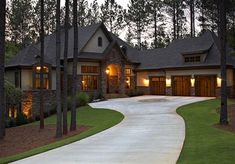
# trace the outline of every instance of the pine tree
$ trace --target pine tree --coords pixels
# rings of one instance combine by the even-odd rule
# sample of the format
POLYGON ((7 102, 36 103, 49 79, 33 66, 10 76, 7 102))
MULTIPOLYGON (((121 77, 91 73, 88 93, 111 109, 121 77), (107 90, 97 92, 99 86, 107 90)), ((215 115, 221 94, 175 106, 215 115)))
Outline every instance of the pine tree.
POLYGON ((225 4, 227 0, 218 0, 217 5, 218 5, 219 25, 218 23, 219 30, 218 28, 219 34, 220 45, 221 59, 221 77, 222 81, 221 90, 221 102, 220 119, 220 124, 225 125, 229 124, 228 123, 227 108, 227 85, 226 81, 227 77, 226 70, 226 32, 226 6, 225 4))
POLYGON ((67 120, 67 104, 68 88, 68 84, 67 77, 68 79, 67 66, 68 50, 68 46, 69 26, 69 0, 66 0, 65 3, 65 35, 65 40, 64 45, 65 43, 64 52, 64 67, 63 84, 64 88, 63 89, 63 134, 67 135, 66 134, 68 133, 67 120))
POLYGON ((5 18, 6 12, 6 0, 1 0, 0 3, 0 140, 2 140, 4 138, 5 134, 5 99, 4 80, 5 74, 4 76, 5 68, 5 60, 4 62, 5 54, 5 22, 6 16, 5 18))
POLYGON ((150 36, 153 37, 153 41, 154 40, 151 46, 153 48, 160 48, 165 46, 166 42, 165 37, 166 39, 166 32, 165 34, 166 24, 164 23, 166 20, 166 18, 164 14, 164 5, 162 0, 151 0, 150 3, 150 23, 150 29, 153 29, 153 31, 150 36))
MULTIPOLYGON (((54 32, 55 32, 56 28, 56 0, 45 0, 44 3, 44 29, 45 35, 48 35, 54 32)), ((37 41, 38 35, 39 37, 40 26, 39 22, 40 18, 40 5, 39 1, 37 2, 35 6, 33 11, 34 15, 33 20, 33 25, 31 34, 35 41, 37 41)))
POLYGON ((124 18, 126 12, 123 8, 123 7, 118 4, 115 0, 105 0, 104 4, 102 4, 100 8, 101 8, 101 13, 100 18, 102 21, 106 26, 110 32, 115 34, 117 35, 119 34, 119 30, 121 30, 125 27, 125 23, 124 18))
POLYGON ((77 72, 78 54, 78 25, 77 20, 78 16, 77 7, 77 0, 73 0, 73 17, 74 35, 74 43, 73 66, 73 74, 72 93, 72 101, 71 118, 70 129, 71 131, 75 131, 76 129, 76 109, 77 105, 76 103, 77 85, 77 72))
POLYGON ((40 129, 44 129, 44 79, 43 75, 44 71, 44 0, 40 0, 40 4, 41 8, 40 17, 41 18, 40 21, 41 30, 40 33, 41 49, 40 52, 41 50, 40 61, 40 68, 41 66, 40 73, 40 129))
POLYGON ((9 20, 9 24, 11 33, 10 32, 11 41, 12 41, 17 44, 22 44, 23 46, 27 44, 29 44, 27 43, 33 39, 30 36, 31 28, 33 17, 33 8, 32 4, 33 4, 32 0, 11 0, 9 20))
POLYGON ((141 37, 142 39, 142 33, 146 31, 147 26, 149 22, 149 12, 148 12, 150 8, 149 4, 147 1, 137 0, 130 0, 130 4, 128 5, 127 22, 134 32, 135 33, 138 44, 138 49, 140 49, 142 48, 141 43, 142 45, 141 37))
POLYGON ((60 59, 61 42, 60 33, 60 0, 57 0, 56 5, 56 104, 57 114, 56 133, 56 137, 58 138, 62 136, 62 120, 61 103, 61 76, 60 59))

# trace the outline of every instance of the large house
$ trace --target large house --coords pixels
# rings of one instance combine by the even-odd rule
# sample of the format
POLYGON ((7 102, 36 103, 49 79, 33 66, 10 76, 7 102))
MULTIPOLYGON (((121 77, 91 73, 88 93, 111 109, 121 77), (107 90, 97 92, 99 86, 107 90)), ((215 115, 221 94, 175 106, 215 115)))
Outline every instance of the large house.
MULTIPOLYGON (((77 68, 79 80, 78 87, 80 91, 89 92, 96 94, 102 93, 103 95, 114 94, 123 95, 130 90, 136 90, 144 92, 145 94, 162 95, 187 96, 210 96, 214 97, 220 95, 221 78, 220 71, 220 55, 218 39, 216 35, 209 31, 205 32, 202 36, 194 38, 175 40, 165 48, 149 50, 138 50, 132 47, 119 38, 109 32, 103 24, 99 23, 90 26, 79 28, 79 56, 78 54, 79 63, 77 68)), ((6 66, 6 75, 7 79, 23 90, 25 94, 25 98, 22 104, 22 111, 30 117, 38 114, 38 110, 39 102, 38 97, 40 85, 40 69, 39 65, 40 57, 40 44, 28 46, 18 53, 6 66)), ((47 110, 51 106, 55 96, 56 82, 56 73, 55 69, 56 65, 56 34, 45 37, 45 56, 44 77, 44 86, 47 91, 45 94, 47 110)), ((230 52, 232 52, 228 47, 227 60, 227 76, 228 92, 231 97, 234 93, 234 71, 235 61, 230 52)), ((71 86, 72 79, 73 47, 73 27, 69 31, 68 73, 69 87, 71 86)), ((64 31, 61 32, 61 66, 63 71, 64 34, 64 31)))

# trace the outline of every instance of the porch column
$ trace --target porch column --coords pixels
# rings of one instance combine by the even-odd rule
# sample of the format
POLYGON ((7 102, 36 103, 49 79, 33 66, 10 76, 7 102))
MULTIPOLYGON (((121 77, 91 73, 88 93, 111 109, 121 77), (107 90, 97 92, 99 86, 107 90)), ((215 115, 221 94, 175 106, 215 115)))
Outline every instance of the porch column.
POLYGON ((106 67, 107 67, 106 63, 102 62, 101 65, 101 74, 100 72, 101 76, 101 91, 104 96, 106 94, 107 86, 107 82, 106 67))

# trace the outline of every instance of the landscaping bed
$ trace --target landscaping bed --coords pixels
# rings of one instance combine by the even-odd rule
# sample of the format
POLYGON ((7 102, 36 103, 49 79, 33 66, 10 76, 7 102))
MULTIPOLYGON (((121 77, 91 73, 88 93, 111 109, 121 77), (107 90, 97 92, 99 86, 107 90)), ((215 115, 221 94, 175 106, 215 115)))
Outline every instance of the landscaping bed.
POLYGON ((0 141, 0 158, 3 157, 14 155, 39 147, 67 138, 72 136, 77 135, 87 130, 92 127, 86 126, 79 126, 76 131, 71 132, 67 135, 60 138, 59 139, 55 138, 56 125, 46 125, 44 129, 40 130, 38 125, 32 125, 28 126, 23 126, 6 129, 6 135, 4 140, 0 141))
MULTIPOLYGON (((183 148, 179 159, 177 163, 194 164, 208 163, 219 164, 233 164, 235 160, 235 134, 215 127, 215 124, 218 124, 219 120, 219 116, 218 109, 220 105, 220 100, 214 99, 215 100, 210 100, 191 104, 183 106, 177 109, 177 113, 183 117, 185 121, 186 127, 186 136, 183 148)), ((234 103, 230 101, 229 104, 234 103)), ((228 109, 231 110, 231 108, 228 109)))
MULTIPOLYGON (((123 120, 124 116, 119 112, 107 109, 95 109, 88 106, 78 108, 76 117, 78 126, 77 127, 77 131, 73 132, 69 132, 69 134, 60 139, 56 139, 55 136, 56 128, 55 130, 56 119, 56 115, 53 115, 45 119, 45 130, 39 130, 39 122, 36 122, 22 126, 7 129, 6 136, 4 140, 0 142, 0 163, 8 163, 40 153, 74 142, 90 136, 100 132, 113 126, 117 124, 123 120)), ((70 116, 71 114, 69 110, 68 115, 68 123, 70 123, 70 116)))

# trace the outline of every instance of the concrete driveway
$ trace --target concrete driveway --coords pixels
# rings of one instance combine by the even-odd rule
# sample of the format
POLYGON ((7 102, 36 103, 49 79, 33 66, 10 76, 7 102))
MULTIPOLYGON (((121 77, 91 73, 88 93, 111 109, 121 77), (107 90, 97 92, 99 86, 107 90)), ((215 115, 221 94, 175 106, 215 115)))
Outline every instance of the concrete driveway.
POLYGON ((82 140, 56 149, 16 162, 17 163, 28 163, 33 164, 38 163, 42 164, 51 163, 49 164, 56 163, 56 164, 63 163, 91 164, 115 164, 119 163, 126 164, 171 164, 176 163, 182 148, 185 136, 185 125, 183 119, 176 114, 176 108, 182 105, 204 100, 208 98, 190 97, 177 97, 155 96, 140 96, 142 97, 115 99, 97 103, 89 104, 93 107, 98 108, 107 108, 116 110, 121 112, 125 115, 125 119, 119 124, 105 131, 98 134, 82 140))

